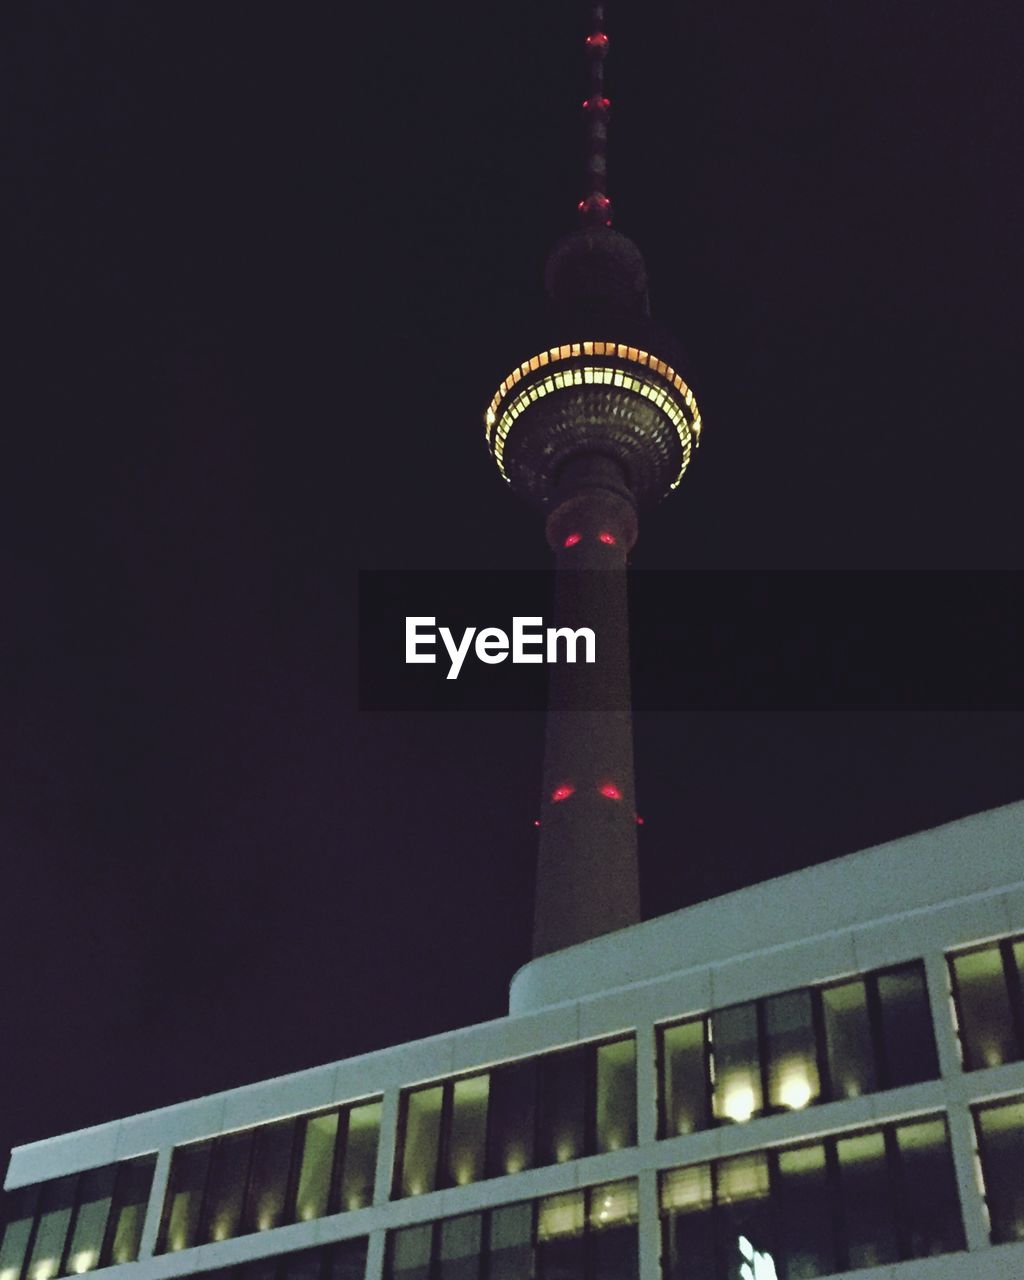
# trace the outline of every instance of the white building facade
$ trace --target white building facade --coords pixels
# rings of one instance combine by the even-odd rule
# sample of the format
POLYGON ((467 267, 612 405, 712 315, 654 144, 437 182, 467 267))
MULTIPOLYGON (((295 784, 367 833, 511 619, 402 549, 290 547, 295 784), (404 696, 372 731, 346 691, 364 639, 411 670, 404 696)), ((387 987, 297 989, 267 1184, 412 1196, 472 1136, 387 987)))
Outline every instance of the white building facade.
POLYGON ((103 1269, 111 1280, 142 1280, 216 1272, 218 1280, 779 1280, 843 1274, 866 1280, 1000 1280, 1024 1273, 1024 802, 795 873, 535 960, 514 976, 509 1017, 17 1148, 8 1169, 0 1280, 46 1280, 103 1269))

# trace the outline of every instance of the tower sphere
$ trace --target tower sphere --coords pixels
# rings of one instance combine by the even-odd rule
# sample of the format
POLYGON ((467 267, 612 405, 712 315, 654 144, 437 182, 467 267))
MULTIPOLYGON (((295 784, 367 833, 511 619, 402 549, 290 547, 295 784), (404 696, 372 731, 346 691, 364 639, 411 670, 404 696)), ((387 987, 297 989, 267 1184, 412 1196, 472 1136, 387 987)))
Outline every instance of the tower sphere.
POLYGON ((679 484, 701 435, 700 415, 677 344, 650 322, 647 300, 647 276, 643 257, 630 239, 606 226, 589 226, 573 232, 557 244, 549 256, 544 274, 551 316, 549 332, 502 381, 485 414, 488 446, 503 478, 525 499, 545 507, 557 496, 561 474, 572 459, 593 454, 615 461, 637 506, 652 506, 679 484))

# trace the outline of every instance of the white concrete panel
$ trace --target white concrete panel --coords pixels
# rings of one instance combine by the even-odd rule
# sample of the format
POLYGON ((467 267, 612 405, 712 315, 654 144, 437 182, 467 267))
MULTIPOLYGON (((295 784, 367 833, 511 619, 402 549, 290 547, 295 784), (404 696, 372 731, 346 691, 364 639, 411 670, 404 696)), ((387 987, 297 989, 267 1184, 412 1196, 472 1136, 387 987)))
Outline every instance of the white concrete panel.
MULTIPOLYGON (((1002 895, 1001 902, 1005 916, 1007 932, 1016 933, 1024 933, 1024 885, 1002 895)), ((1024 861, 1024 853, 1021 860, 1024 861)))
POLYGON ((339 1064, 333 1063, 281 1078, 280 1104, 282 1116, 295 1115, 326 1108, 337 1100, 336 1086, 339 1064))
POLYGON ((557 1046, 575 1043, 579 1037, 577 1009, 575 1003, 522 1018, 509 1018, 475 1027, 453 1037, 452 1052, 453 1071, 462 1071, 503 1062, 510 1059, 535 1055, 557 1046))
POLYGON ((12 1152, 5 1185, 9 1189, 49 1179, 67 1173, 111 1163, 115 1158, 119 1125, 124 1122, 114 1122, 19 1147, 12 1152))
POLYGON ((216 1094, 156 1111, 127 1118, 122 1122, 118 1137, 116 1158, 121 1159, 202 1138, 218 1133, 223 1129, 225 1094, 216 1094))
POLYGON ((635 994, 639 1004, 653 1021, 657 1023, 681 1019, 707 1011, 712 1006, 712 971, 709 966, 699 969, 658 979, 649 985, 635 988, 629 994, 635 994))
POLYGON ((847 933, 782 948, 718 965, 712 969, 712 1008, 719 1008, 765 995, 778 993, 823 982, 856 971, 856 959, 851 936, 847 933))

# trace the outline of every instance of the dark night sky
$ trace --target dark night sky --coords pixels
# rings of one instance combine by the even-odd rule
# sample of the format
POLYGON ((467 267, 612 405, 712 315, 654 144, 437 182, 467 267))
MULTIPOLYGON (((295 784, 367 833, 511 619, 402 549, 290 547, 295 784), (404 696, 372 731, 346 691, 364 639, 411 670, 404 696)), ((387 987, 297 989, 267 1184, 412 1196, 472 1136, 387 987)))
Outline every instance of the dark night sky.
MULTIPOLYGON (((538 715, 358 715, 354 695, 355 570, 374 567, 542 567, 547 559, 536 516, 506 495, 483 451, 480 411, 494 384, 523 353, 512 340, 539 304, 541 263, 578 199, 582 4, 542 2, 416 6, 39 0, 0 15, 9 336, 0 489, 3 686, 0 790, 2 1147, 500 1014, 510 974, 527 956, 541 725, 538 715)), ((620 225, 645 249, 656 316, 692 350, 707 440, 680 494, 649 517, 633 561, 638 568, 986 571, 1021 567, 1020 403, 1022 19, 1014 0, 667 4, 619 4, 611 16, 612 182, 620 225)), ((654 913, 1024 795, 1024 718, 1018 712, 643 714, 637 725, 645 910, 654 913)))

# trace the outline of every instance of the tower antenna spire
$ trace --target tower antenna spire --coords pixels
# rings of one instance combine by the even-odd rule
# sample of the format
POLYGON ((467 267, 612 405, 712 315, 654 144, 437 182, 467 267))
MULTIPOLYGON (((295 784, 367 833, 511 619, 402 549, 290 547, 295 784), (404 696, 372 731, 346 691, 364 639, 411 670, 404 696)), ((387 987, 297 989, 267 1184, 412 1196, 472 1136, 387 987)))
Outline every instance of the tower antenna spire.
POLYGON ((610 106, 604 87, 604 64, 610 42, 604 28, 604 4, 596 3, 591 6, 590 31, 585 40, 589 69, 589 93, 582 106, 587 125, 586 170, 587 192, 578 205, 581 224, 585 226, 610 226, 612 221, 612 206, 607 191, 607 134, 610 106))

